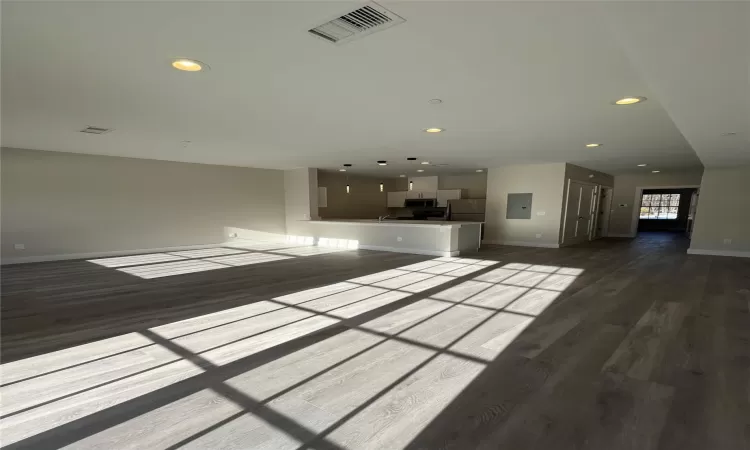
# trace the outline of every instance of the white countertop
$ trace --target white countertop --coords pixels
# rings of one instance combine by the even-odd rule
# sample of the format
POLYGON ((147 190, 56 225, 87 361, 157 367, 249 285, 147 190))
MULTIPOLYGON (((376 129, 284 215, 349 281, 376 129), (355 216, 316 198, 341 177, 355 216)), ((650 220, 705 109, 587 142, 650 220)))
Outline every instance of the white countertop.
POLYGON ((376 226, 401 226, 442 227, 449 227, 467 225, 480 225, 484 222, 456 221, 422 220, 392 220, 388 219, 381 221, 377 219, 322 219, 318 220, 311 220, 310 223, 331 224, 361 225, 376 226))

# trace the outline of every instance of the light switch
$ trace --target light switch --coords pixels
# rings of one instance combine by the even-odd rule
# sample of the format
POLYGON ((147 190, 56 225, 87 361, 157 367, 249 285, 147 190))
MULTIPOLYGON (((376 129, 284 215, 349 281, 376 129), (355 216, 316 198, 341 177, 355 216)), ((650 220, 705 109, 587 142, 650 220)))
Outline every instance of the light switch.
POLYGON ((546 215, 546 212, 545 211, 539 211, 536 213, 538 216, 542 216, 546 215))

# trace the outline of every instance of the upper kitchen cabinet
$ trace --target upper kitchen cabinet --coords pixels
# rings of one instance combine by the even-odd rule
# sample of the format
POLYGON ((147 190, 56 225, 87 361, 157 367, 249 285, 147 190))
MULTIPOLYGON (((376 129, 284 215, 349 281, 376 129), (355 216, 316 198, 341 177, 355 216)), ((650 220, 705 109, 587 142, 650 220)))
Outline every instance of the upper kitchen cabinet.
POLYGON ((409 189, 407 192, 407 198, 412 199, 434 199, 437 197, 438 183, 438 176, 429 176, 427 177, 413 177, 409 178, 409 189))
POLYGON ((448 200, 457 200, 461 199, 462 189, 449 189, 445 190, 437 190, 437 207, 448 207, 448 200))
POLYGON ((430 192, 436 194, 438 187, 438 176, 426 176, 422 177, 409 177, 409 191, 426 192, 430 192))

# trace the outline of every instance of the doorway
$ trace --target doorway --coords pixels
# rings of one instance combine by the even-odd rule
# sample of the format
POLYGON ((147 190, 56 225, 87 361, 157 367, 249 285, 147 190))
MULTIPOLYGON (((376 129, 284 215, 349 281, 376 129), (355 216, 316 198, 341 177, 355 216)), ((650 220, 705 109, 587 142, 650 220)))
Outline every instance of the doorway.
POLYGON ((659 189, 643 189, 639 205, 639 216, 637 232, 672 232, 687 233, 689 223, 692 199, 696 192, 695 188, 663 188, 659 189))
POLYGON ((592 236, 594 221, 594 210, 597 203, 598 186, 593 184, 572 180, 568 180, 567 200, 566 204, 563 237, 562 243, 565 245, 577 244, 591 240, 592 236))

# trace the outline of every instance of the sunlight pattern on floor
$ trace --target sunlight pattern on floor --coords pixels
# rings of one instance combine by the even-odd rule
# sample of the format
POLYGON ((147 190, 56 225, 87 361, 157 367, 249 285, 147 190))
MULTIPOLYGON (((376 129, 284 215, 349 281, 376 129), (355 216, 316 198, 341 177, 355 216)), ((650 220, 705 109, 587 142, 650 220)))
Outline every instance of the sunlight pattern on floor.
MULTIPOLYGON (((403 448, 541 313, 576 279, 579 269, 515 264, 494 267, 499 262, 456 258, 439 258, 282 296, 133 333, 3 365, 3 415, 0 424, 4 444, 10 444, 172 385, 177 382, 241 363, 246 358, 341 322, 375 313, 371 318, 347 323, 344 330, 236 374, 213 381, 166 404, 75 442, 75 448, 92 448, 104 442, 128 442, 140 448, 258 448, 291 449, 317 442, 332 449, 403 448)), ((210 258, 249 258, 253 253, 241 253, 210 258)))
POLYGON ((113 268, 121 272, 147 279, 201 272, 237 266, 243 266, 283 260, 298 257, 311 256, 358 249, 357 241, 338 239, 320 238, 318 246, 312 245, 311 237, 287 236, 288 243, 256 242, 248 241, 232 243, 232 248, 220 247, 193 250, 96 259, 87 261, 106 267, 113 268))

